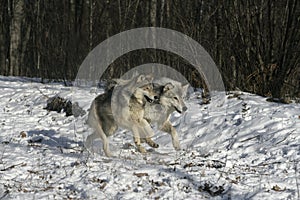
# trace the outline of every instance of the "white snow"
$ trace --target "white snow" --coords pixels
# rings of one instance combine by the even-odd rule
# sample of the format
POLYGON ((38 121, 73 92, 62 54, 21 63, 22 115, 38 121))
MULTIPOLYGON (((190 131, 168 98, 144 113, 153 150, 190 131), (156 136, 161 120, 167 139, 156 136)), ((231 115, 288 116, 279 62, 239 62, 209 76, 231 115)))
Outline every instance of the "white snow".
POLYGON ((93 150, 97 153, 91 153, 84 148, 83 140, 91 131, 85 124, 86 115, 78 118, 66 117, 64 113, 49 112, 43 109, 46 105, 47 98, 58 94, 62 97, 76 101, 86 110, 95 96, 103 91, 101 89, 65 87, 61 84, 43 84, 35 82, 31 79, 0 76, 0 199, 300 199, 300 172, 300 105, 295 103, 287 105, 267 102, 265 98, 244 92, 237 98, 226 98, 223 107, 218 110, 213 110, 221 99, 215 98, 209 105, 200 105, 201 100, 193 93, 187 102, 188 110, 184 115, 174 114, 172 118, 174 125, 179 133, 182 150, 177 152, 173 149, 170 136, 157 130, 154 139, 161 146, 154 150, 143 144, 150 151, 144 156, 136 151, 130 132, 121 130, 115 135, 111 137, 110 146, 116 158, 106 158, 102 152, 101 141, 96 141, 93 150))

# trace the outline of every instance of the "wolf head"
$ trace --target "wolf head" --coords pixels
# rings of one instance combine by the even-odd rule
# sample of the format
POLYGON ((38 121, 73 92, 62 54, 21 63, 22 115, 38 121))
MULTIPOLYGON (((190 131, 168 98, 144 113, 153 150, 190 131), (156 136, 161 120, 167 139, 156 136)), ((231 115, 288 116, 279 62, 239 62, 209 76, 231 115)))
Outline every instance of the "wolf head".
POLYGON ((135 91, 134 94, 135 97, 142 98, 144 97, 145 99, 146 100, 151 103, 158 98, 157 94, 154 92, 153 88, 152 79, 153 81, 153 76, 151 75, 140 75, 136 77, 135 78, 135 85, 137 86, 135 91))
POLYGON ((158 99, 158 97, 156 93, 155 93, 153 89, 153 85, 150 83, 148 84, 147 84, 143 86, 137 88, 134 94, 135 97, 142 96, 146 99, 145 100, 149 102, 150 103, 151 103, 158 99))
POLYGON ((188 84, 183 86, 181 84, 179 85, 175 85, 171 83, 168 83, 161 87, 161 91, 159 99, 159 103, 164 106, 168 107, 175 110, 179 113, 185 112, 187 109, 187 108, 183 100, 183 97, 186 93, 188 88, 188 84))

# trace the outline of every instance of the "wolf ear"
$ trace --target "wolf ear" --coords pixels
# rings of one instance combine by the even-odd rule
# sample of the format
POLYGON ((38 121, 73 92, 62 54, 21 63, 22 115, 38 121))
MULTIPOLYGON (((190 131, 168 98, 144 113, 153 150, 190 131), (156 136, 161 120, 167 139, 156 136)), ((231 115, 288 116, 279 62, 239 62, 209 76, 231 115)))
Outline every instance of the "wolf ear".
POLYGON ((137 83, 141 82, 146 81, 152 82, 153 79, 153 75, 149 74, 150 75, 143 75, 143 74, 139 76, 138 77, 136 81, 137 83))
POLYGON ((145 75, 139 75, 136 80, 136 83, 139 83, 145 81, 146 79, 145 75))
POLYGON ((145 76, 148 81, 150 82, 154 81, 152 80, 154 79, 153 74, 149 74, 145 76))
POLYGON ((183 94, 186 95, 188 90, 189 84, 184 85, 182 86, 183 94))
POLYGON ((174 85, 172 83, 168 83, 164 86, 163 91, 164 92, 165 92, 174 88, 174 85))

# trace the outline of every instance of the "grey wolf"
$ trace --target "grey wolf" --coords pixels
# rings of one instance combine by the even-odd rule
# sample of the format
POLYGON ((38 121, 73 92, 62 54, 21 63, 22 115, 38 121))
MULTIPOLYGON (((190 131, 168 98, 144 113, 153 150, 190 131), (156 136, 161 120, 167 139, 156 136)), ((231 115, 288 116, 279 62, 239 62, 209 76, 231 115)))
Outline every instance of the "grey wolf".
MULTIPOLYGON (((172 125, 170 121, 170 116, 175 110, 179 113, 186 112, 187 108, 184 102, 183 97, 187 94, 188 84, 183 85, 179 82, 166 78, 162 78, 157 80, 154 86, 154 90, 159 93, 159 100, 155 103, 151 103, 147 102, 145 107, 145 111, 144 118, 151 124, 157 124, 158 128, 162 131, 169 133, 171 135, 173 147, 177 150, 180 150, 180 145, 177 132, 175 128, 172 125)), ((154 142, 150 138, 145 141, 149 144, 153 145, 154 142)))
MULTIPOLYGON (((108 137, 114 134, 119 127, 121 127, 129 130, 133 133, 134 141, 139 151, 143 153, 145 150, 141 145, 140 136, 150 137, 154 135, 153 131, 149 123, 143 118, 144 114, 144 108, 147 101, 152 102, 157 98, 153 90, 152 83, 153 77, 141 75, 135 77, 131 80, 126 80, 116 79, 117 85, 108 89, 105 93, 98 96, 95 99, 92 103, 89 113, 87 123, 93 128, 95 132, 87 137, 85 145, 90 146, 95 139, 99 137, 102 139, 104 152, 108 157, 112 156, 109 147, 108 137)), ((146 139, 147 143, 155 147, 156 144, 146 139)))

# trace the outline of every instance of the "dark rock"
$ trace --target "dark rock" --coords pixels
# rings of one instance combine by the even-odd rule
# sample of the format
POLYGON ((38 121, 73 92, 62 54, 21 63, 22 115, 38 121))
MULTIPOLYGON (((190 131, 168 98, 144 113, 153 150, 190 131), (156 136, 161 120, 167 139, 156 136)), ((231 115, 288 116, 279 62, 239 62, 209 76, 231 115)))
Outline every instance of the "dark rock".
POLYGON ((74 103, 74 104, 69 100, 64 99, 58 96, 48 98, 47 105, 45 108, 46 110, 51 111, 55 111, 59 113, 63 112, 61 111, 65 112, 67 117, 70 116, 74 115, 74 117, 76 117, 83 116, 86 112, 79 106, 77 102, 74 103))

